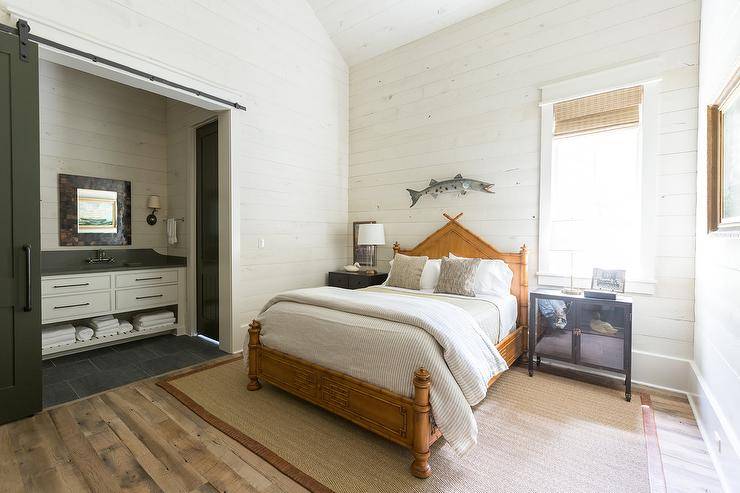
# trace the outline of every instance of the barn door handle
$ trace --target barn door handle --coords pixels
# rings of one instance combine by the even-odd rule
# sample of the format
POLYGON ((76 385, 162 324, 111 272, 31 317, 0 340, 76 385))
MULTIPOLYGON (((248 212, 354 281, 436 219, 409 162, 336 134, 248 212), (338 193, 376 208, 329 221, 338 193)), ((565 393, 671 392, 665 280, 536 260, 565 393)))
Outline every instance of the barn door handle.
POLYGON ((23 246, 26 258, 26 303, 24 307, 24 311, 28 312, 32 311, 32 271, 31 246, 27 244, 23 246))

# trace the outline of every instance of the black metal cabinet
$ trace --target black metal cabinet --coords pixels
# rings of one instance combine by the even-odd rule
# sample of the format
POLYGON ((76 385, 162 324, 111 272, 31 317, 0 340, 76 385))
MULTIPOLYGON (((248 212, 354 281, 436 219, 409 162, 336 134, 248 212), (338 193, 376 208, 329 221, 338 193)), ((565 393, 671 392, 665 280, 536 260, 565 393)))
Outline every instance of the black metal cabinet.
POLYGON ((625 375, 625 399, 631 401, 631 369, 632 303, 631 299, 621 296, 614 300, 606 300, 585 298, 581 295, 577 296, 567 295, 555 290, 534 290, 530 295, 529 361, 528 363, 529 375, 533 376, 534 364, 539 365, 542 358, 557 360, 580 366, 613 372, 625 375))
POLYGON ((328 278, 329 282, 329 286, 351 289, 358 289, 381 284, 386 280, 388 273, 383 273, 369 274, 362 272, 334 271, 336 272, 330 272, 328 278))

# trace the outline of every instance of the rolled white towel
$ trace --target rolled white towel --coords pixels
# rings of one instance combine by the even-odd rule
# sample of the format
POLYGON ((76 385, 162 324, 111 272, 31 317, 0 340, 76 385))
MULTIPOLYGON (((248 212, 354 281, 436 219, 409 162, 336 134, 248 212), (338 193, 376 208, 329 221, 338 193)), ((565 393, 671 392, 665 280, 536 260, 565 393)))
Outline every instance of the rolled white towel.
POLYGON ((112 316, 114 315, 105 315, 103 316, 95 317, 91 319, 91 322, 100 323, 98 322, 103 322, 116 319, 112 316))
POLYGON ((130 322, 126 321, 120 321, 118 329, 118 333, 126 333, 132 331, 134 327, 133 326, 130 322))
POLYGON ((134 323, 146 323, 151 321, 162 320, 172 318, 176 315, 171 311, 162 311, 158 312, 140 313, 133 317, 134 323))
POLYGON ((79 326, 75 327, 76 335, 76 339, 79 341, 87 341, 91 339, 94 335, 94 331, 92 328, 85 326, 79 326))
POLYGON ((139 330, 144 329, 149 329, 153 327, 157 327, 165 325, 174 324, 176 319, 173 317, 169 317, 171 318, 149 321, 150 322, 138 323, 134 326, 139 330))
POLYGON ((68 323, 42 328, 42 338, 46 338, 58 336, 63 335, 68 335, 74 333, 74 326, 68 323))

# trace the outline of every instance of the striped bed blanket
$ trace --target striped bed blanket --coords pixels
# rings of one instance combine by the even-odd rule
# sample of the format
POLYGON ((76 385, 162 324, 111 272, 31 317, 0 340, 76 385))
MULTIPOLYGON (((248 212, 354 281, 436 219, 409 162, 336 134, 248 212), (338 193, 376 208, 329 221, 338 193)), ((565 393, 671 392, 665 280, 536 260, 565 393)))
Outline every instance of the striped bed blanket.
POLYGON ((295 290, 279 294, 269 301, 258 318, 262 327, 261 341, 266 346, 364 380, 402 395, 413 396, 412 376, 415 370, 423 366, 433 375, 430 399, 434 420, 449 444, 462 455, 476 443, 477 427, 471 408, 486 396, 488 380, 509 367, 491 339, 472 315, 445 296, 402 296, 385 289, 351 290, 328 287, 295 290))

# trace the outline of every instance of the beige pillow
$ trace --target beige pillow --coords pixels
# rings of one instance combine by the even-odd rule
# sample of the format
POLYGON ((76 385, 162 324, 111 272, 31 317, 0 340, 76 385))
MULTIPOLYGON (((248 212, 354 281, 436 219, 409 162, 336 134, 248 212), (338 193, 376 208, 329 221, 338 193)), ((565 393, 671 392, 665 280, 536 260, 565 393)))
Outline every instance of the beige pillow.
POLYGON ((440 276, 435 291, 437 293, 453 294, 474 297, 476 295, 475 290, 475 284, 476 276, 481 259, 477 258, 472 259, 458 258, 442 258, 440 276))
POLYGON ((392 268, 387 279, 386 284, 388 286, 404 288, 416 290, 420 290, 421 276, 428 258, 427 256, 409 256, 398 253, 394 256, 392 268))

